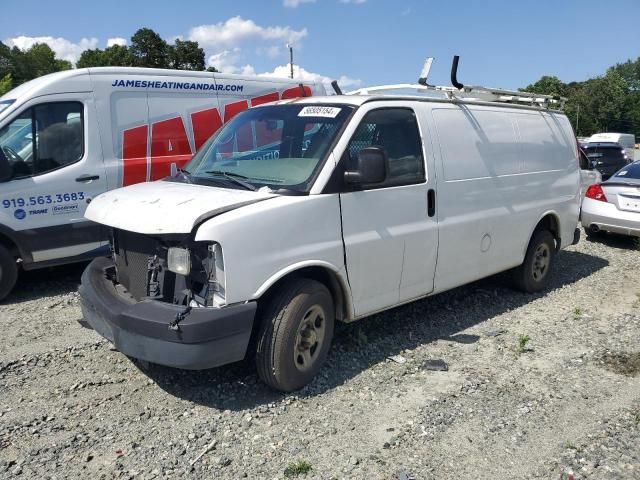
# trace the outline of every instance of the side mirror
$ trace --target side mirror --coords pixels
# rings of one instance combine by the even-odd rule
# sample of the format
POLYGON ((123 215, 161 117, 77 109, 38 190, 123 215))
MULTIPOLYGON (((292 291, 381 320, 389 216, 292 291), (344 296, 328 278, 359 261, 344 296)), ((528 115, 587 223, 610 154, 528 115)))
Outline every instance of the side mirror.
POLYGON ((345 182, 351 184, 372 184, 381 183, 386 179, 387 175, 388 156, 385 150, 379 147, 367 147, 359 151, 357 162, 357 169, 352 171, 345 171, 344 176, 345 182))
POLYGON ((7 182, 13 178, 13 168, 6 155, 2 148, 0 146, 0 183, 7 182))

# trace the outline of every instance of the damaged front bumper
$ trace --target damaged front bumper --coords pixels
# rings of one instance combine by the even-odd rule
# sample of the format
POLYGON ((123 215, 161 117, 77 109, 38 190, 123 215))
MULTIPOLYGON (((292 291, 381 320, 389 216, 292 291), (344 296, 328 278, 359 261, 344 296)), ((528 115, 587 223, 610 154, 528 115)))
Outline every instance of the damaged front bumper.
POLYGON ((105 257, 93 261, 84 272, 79 290, 84 320, 101 335, 111 341, 118 350, 128 356, 171 367, 196 370, 210 368, 244 359, 252 330, 257 304, 252 302, 217 308, 193 308, 179 323, 179 328, 169 328, 184 311, 185 307, 155 300, 143 300, 138 302, 121 294, 107 274, 107 270, 113 267, 113 262, 105 257))

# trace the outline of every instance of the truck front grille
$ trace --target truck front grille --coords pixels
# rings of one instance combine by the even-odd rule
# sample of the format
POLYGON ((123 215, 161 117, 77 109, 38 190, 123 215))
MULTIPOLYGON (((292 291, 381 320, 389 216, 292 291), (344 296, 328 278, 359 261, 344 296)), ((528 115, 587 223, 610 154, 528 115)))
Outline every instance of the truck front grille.
POLYGON ((114 256, 116 268, 117 281, 126 288, 129 293, 137 300, 139 300, 149 295, 149 261, 155 256, 161 257, 164 251, 159 242, 147 236, 130 232, 119 230, 114 230, 114 256))

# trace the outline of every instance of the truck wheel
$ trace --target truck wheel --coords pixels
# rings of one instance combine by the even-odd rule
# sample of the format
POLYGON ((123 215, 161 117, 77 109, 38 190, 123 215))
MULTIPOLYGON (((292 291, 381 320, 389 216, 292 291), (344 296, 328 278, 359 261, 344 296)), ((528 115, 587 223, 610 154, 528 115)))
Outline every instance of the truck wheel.
POLYGON ((18 271, 17 265, 15 260, 8 250, 2 245, 0 245, 0 301, 2 301, 11 291, 15 285, 16 281, 17 281, 18 271))
POLYGON ((300 389, 311 381, 320 369, 326 358, 332 338, 334 326, 334 307, 332 295, 324 285, 314 280, 299 278, 285 283, 268 303, 262 316, 262 323, 256 350, 256 362, 258 375, 263 382, 275 389, 288 392, 300 389))
POLYGON ((514 282, 517 288, 528 293, 533 293, 544 289, 548 284, 555 254, 555 240, 553 235, 546 229, 535 232, 529 244, 523 264, 514 269, 514 282))

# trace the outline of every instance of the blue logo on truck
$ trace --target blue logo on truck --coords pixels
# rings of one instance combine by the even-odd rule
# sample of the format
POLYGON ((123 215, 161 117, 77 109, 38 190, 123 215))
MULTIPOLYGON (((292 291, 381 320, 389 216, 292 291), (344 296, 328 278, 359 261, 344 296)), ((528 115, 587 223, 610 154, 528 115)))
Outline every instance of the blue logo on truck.
POLYGON ((24 209, 16 209, 14 213, 14 217, 19 220, 23 220, 26 216, 27 215, 24 209))

